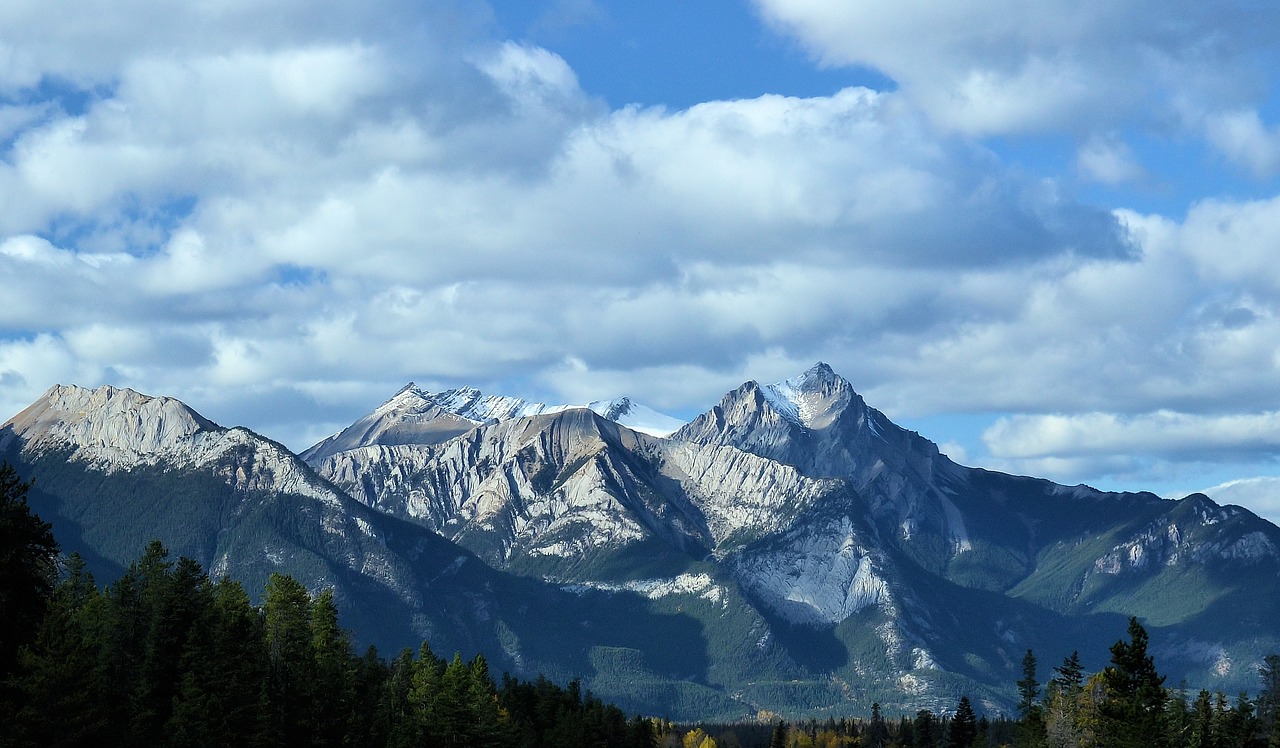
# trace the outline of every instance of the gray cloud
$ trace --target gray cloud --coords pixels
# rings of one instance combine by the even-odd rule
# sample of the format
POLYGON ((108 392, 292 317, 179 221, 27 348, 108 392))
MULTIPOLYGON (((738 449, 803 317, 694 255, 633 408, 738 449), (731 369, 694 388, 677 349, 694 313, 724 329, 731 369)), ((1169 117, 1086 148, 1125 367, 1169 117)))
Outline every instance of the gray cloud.
MULTIPOLYGON (((1032 9, 1030 42, 1004 46, 1014 31, 981 13, 923 27, 940 42, 919 62, 905 59, 903 37, 885 33, 865 54, 903 83, 894 93, 851 88, 823 97, 714 101, 682 110, 604 107, 549 50, 493 39, 483 10, 403 3, 302 5, 282 2, 235 6, 131 2, 92 5, 97 23, 60 23, 54 11, 30 3, 0 8, 0 52, 14 60, 0 86, 16 103, 0 111, 0 245, 0 406, 13 414, 55 382, 107 382, 183 397, 224 423, 244 422, 299 448, 327 434, 413 378, 429 388, 471 383, 527 396, 582 401, 624 394, 688 415, 747 378, 773 382, 826 359, 894 416, 976 411, 1018 414, 991 432, 988 459, 1069 477, 1149 470, 1151 460, 1184 460, 1206 445, 1204 431, 1150 420, 1163 409, 1216 423, 1253 416, 1280 401, 1280 273, 1274 260, 1280 212, 1274 199, 1203 201, 1177 219, 1082 205, 1059 183, 1031 179, 995 156, 969 133, 1077 126, 1097 99, 1166 75, 1156 93, 1165 104, 1242 69, 1258 41, 1242 36, 1199 78, 1174 84, 1207 20, 1197 17, 1186 32, 1112 29, 1138 6, 1087 7, 1081 28, 1053 29, 1032 9), (1082 451, 1078 441, 1048 439, 1053 413, 1076 425, 1102 418, 1118 458, 1082 451), (962 83, 1003 107, 1030 85, 1039 97, 978 122, 974 101, 946 104, 937 87, 962 83), (1094 77, 1135 60, 1138 75, 1099 89, 1094 77), (1134 424, 1162 429, 1168 444, 1142 444, 1134 424)), ((1104 117, 1077 167, 1107 184, 1136 178, 1138 166, 1104 117)), ((774 7, 766 11, 835 63, 854 61, 845 49, 774 7)), ((1247 76, 1205 101, 1247 109, 1253 90, 1247 76)), ((876 22, 911 25, 909 9, 876 22)), ((1223 455, 1250 445, 1227 440, 1216 446, 1223 455)))

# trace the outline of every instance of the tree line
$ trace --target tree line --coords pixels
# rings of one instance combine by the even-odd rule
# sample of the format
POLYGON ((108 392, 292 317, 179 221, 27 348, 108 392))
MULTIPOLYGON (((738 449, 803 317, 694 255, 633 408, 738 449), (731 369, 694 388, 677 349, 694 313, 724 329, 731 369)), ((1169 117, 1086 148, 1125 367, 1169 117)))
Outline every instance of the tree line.
POLYGON ((385 661, 373 647, 359 656, 339 621, 332 590, 312 595, 300 582, 282 573, 270 576, 259 607, 231 578, 211 579, 195 560, 171 558, 162 544, 153 541, 120 578, 101 589, 74 553, 62 563, 49 524, 30 512, 25 499, 29 486, 6 464, 0 466, 0 722, 0 746, 277 746, 572 746, 709 748, 1280 748, 1280 655, 1264 658, 1257 698, 1168 687, 1148 651, 1148 632, 1131 618, 1127 638, 1112 645, 1110 665, 1087 675, 1074 652, 1041 684, 1033 651, 1023 656, 1017 718, 979 716, 966 695, 946 714, 924 711, 886 719, 877 703, 868 719, 686 726, 626 714, 583 690, 577 680, 563 687, 540 677, 528 682, 505 675, 495 681, 483 656, 440 658, 426 644, 385 661))
POLYGON ((483 656, 440 658, 425 644, 387 661, 373 647, 357 656, 348 632, 340 627, 332 590, 314 595, 289 575, 273 574, 267 582, 260 607, 252 604, 242 585, 228 578, 212 580, 196 561, 183 557, 174 561, 161 543, 153 541, 120 578, 101 589, 74 553, 61 564, 50 526, 28 510, 25 498, 28 487, 9 465, 0 465, 0 716, 0 746, 442 746, 491 747, 596 746, 653 748, 661 736, 656 722, 627 715, 571 682, 566 688, 540 677, 528 682, 505 675, 496 682, 483 656))
POLYGON ((1038 680, 1036 655, 1029 649, 1022 659, 1022 677, 1017 684, 1019 699, 1017 717, 978 718, 968 696, 962 696, 951 713, 939 715, 928 709, 892 720, 882 716, 880 704, 873 704, 870 719, 811 721, 790 725, 778 719, 771 725, 702 725, 685 733, 696 737, 682 748, 914 748, 1280 748, 1280 655, 1266 656, 1259 670, 1260 686, 1256 699, 1243 692, 1232 698, 1221 692, 1200 691, 1192 697, 1183 686, 1169 688, 1148 651, 1149 635, 1136 618, 1129 619, 1128 640, 1118 640, 1110 649, 1111 663, 1098 673, 1086 674, 1076 651, 1067 657, 1045 684, 1038 680))

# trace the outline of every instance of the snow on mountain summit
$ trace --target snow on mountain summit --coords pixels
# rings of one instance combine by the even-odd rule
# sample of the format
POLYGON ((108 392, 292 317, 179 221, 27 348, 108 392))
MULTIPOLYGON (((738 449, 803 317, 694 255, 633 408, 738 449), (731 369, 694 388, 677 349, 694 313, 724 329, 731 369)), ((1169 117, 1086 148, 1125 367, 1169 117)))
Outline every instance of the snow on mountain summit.
POLYGON ((786 418, 807 428, 820 429, 830 424, 848 405, 855 395, 849 384, 826 363, 820 362, 800 375, 772 384, 760 385, 760 392, 773 408, 786 418))
POLYGON ((605 418, 639 432, 658 437, 666 437, 684 425, 684 421, 656 411, 646 406, 639 404, 624 396, 616 399, 590 402, 584 406, 605 418))
POLYGON ((477 422, 483 422, 491 419, 501 421, 518 418, 551 414, 577 408, 587 408, 605 418, 637 431, 654 436, 665 437, 680 428, 684 422, 634 402, 628 397, 594 401, 584 404, 562 404, 550 405, 507 396, 487 395, 472 387, 462 387, 429 396, 444 409, 477 422))

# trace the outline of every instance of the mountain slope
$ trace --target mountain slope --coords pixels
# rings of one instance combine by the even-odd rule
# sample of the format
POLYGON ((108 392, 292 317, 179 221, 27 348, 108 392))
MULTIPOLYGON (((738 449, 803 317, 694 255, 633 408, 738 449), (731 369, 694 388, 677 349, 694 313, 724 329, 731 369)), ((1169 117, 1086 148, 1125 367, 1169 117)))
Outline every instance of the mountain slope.
POLYGON ((109 390, 56 389, 0 430, 0 453, 12 454, 35 474, 61 533, 105 558, 132 557, 153 527, 200 560, 255 578, 274 568, 299 568, 307 584, 336 586, 369 631, 400 624, 380 636, 466 642, 514 668, 580 676, 598 693, 645 712, 708 719, 768 711, 813 715, 858 712, 877 700, 889 711, 948 708, 964 693, 993 709, 1010 708, 1022 654, 1030 647, 1047 663, 1080 648, 1088 667, 1101 667, 1109 644, 1124 635, 1129 614, 1145 619, 1162 670, 1199 688, 1251 689, 1260 655, 1280 650, 1274 610, 1280 607, 1280 529, 1237 507, 1220 507, 1202 495, 1171 502, 1146 493, 1110 493, 959 466, 925 438, 894 425, 825 364, 769 386, 749 381, 667 439, 638 432, 593 409, 542 406, 460 390, 431 395, 409 385, 372 413, 307 453, 309 465, 245 429, 222 429, 174 401, 109 390))
POLYGON ((950 461, 931 441, 893 424, 824 363, 795 378, 767 386, 749 381, 667 439, 648 438, 579 409, 487 424, 448 442, 346 450, 314 463, 318 470, 370 506, 425 525, 462 544, 499 569, 600 588, 632 583, 638 575, 659 572, 672 585, 696 563, 714 570, 713 578, 736 587, 794 661, 809 662, 827 685, 856 671, 917 704, 950 688, 1013 680, 1023 644, 1078 648, 1112 624, 1118 636, 1128 614, 1146 617, 1179 671, 1214 684, 1249 683, 1248 660, 1278 638, 1260 612, 1280 599, 1276 583, 1275 528, 1242 510, 1218 507, 1202 497, 1174 503, 1149 494, 1120 494, 968 468, 950 461), (1205 623, 1217 605, 1261 622, 1224 633, 1205 623), (1247 579, 1264 593, 1253 600, 1235 597, 1236 579, 1247 579), (1188 605, 1176 592, 1194 584, 1198 601, 1188 605), (984 610, 957 614, 980 598, 984 610), (1167 550, 1168 537, 1184 538, 1177 550, 1167 550), (977 630, 956 630, 962 618, 977 630))
MULTIPOLYGON (((371 510, 342 493, 282 447, 245 429, 223 429, 173 399, 152 398, 128 390, 58 387, 0 428, 0 455, 36 481, 30 504, 53 524, 63 550, 84 552, 100 579, 111 579, 155 537, 175 554, 192 557, 216 575, 229 574, 257 593, 274 570, 291 573, 314 591, 333 587, 345 623, 356 630, 359 640, 393 651, 428 639, 438 651, 485 652, 496 666, 526 675, 545 673, 562 680, 580 676, 600 694, 615 694, 628 707, 685 718, 701 714, 738 717, 751 709, 708 683, 714 676, 699 623, 679 609, 667 609, 660 594, 624 589, 566 589, 493 570, 470 553, 422 527, 371 510), (644 679, 630 678, 639 667, 644 679)), ((782 661, 778 653, 760 652, 754 660, 782 661)))

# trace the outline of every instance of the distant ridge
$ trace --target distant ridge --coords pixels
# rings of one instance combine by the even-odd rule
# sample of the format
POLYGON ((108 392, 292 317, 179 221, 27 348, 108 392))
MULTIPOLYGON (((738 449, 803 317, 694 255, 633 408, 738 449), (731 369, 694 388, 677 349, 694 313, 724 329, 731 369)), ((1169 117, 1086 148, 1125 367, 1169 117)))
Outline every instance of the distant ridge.
POLYGON ((432 394, 410 382, 372 412, 341 431, 302 452, 300 457, 309 462, 316 462, 339 452, 363 446, 412 444, 427 445, 442 443, 488 421, 501 421, 560 412, 576 408, 586 408, 608 419, 638 431, 658 436, 666 436, 683 426, 684 422, 657 412, 626 397, 590 402, 584 405, 550 405, 504 396, 486 395, 474 388, 463 387, 432 394))

